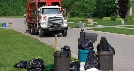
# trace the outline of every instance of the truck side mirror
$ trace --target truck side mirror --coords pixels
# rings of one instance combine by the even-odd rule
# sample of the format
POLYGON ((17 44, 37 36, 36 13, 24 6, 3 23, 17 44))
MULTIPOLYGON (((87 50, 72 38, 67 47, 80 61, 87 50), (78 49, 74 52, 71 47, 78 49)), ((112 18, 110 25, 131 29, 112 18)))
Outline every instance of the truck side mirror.
POLYGON ((66 9, 63 9, 63 13, 66 14, 66 9))
POLYGON ((62 9, 62 14, 65 15, 66 15, 66 9, 62 9))

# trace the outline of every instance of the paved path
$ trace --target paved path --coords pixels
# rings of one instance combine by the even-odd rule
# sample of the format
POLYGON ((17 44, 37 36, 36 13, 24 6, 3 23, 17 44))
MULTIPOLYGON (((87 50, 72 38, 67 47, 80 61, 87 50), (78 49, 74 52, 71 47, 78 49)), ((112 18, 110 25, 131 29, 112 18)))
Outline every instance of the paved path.
MULTIPOLYGON (((134 61, 134 36, 119 35, 107 33, 98 32, 90 30, 85 30, 86 32, 97 33, 98 35, 98 42, 97 40, 95 44, 94 42, 94 46, 96 49, 96 46, 99 41, 101 36, 105 36, 110 44, 114 47, 116 51, 116 55, 114 57, 114 69, 117 71, 133 71, 134 64, 133 60, 134 61)), ((71 51, 75 54, 72 55, 75 57, 77 57, 77 53, 78 55, 77 50, 78 50, 77 47, 78 42, 77 42, 79 37, 80 29, 69 29, 68 32, 68 36, 66 37, 59 37, 58 40, 58 47, 61 47, 65 45, 69 45, 71 47, 71 51)), ((23 19, 21 18, 10 18, 11 21, 12 19, 13 21, 12 28, 15 29, 16 29, 22 32, 25 32, 25 28, 24 26, 23 19)), ((45 37, 41 38, 37 37, 37 38, 43 40, 41 41, 50 42, 52 44, 54 44, 54 37, 45 37)), ((0 22, 4 22, 8 20, 10 19, 9 18, 1 18, 0 18, 0 22)))

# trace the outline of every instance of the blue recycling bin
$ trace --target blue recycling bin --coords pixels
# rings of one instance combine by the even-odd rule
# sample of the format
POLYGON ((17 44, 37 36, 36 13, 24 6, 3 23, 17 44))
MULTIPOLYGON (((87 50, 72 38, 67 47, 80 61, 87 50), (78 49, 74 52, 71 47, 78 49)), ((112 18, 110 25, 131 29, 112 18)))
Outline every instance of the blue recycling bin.
POLYGON ((6 27, 6 23, 2 23, 2 27, 6 27))
POLYGON ((78 58, 80 62, 86 62, 86 61, 89 51, 91 52, 93 50, 87 50, 79 49, 78 52, 78 58))

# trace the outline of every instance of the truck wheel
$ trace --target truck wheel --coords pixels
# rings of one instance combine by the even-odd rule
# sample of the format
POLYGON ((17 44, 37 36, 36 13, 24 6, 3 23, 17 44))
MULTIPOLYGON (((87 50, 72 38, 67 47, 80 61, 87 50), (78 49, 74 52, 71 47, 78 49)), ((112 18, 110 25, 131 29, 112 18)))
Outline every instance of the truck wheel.
POLYGON ((30 30, 30 34, 33 35, 35 34, 35 31, 34 26, 31 26, 30 30))
POLYGON ((67 30, 64 30, 62 33, 63 37, 66 37, 67 35, 67 30))
POLYGON ((42 32, 42 28, 39 28, 39 37, 43 37, 44 35, 43 30, 42 32))

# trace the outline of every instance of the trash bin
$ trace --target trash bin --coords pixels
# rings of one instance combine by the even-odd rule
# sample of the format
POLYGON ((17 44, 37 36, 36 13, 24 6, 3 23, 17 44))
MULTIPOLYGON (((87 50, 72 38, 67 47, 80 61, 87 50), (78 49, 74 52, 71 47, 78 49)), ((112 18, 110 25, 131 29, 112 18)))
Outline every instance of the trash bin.
POLYGON ((93 42, 91 43, 95 43, 95 41, 97 41, 98 34, 93 33, 89 33, 85 32, 85 39, 89 39, 93 42))
POLYGON ((6 27, 6 23, 2 23, 2 27, 6 27))
POLYGON ((79 49, 78 52, 78 60, 81 62, 86 62, 86 61, 89 51, 93 51, 91 50, 87 50, 79 49))
POLYGON ((70 71, 70 67, 71 57, 71 52, 62 52, 58 51, 54 53, 54 71, 70 71))
POLYGON ((79 24, 79 28, 83 28, 83 24, 80 20, 79 24))
POLYGON ((111 71, 109 70, 113 71, 113 55, 115 54, 109 51, 100 51, 102 52, 98 52, 99 56, 100 68, 100 70, 105 71, 111 71))
POLYGON ((98 34, 94 33, 92 33, 82 32, 85 30, 81 29, 80 36, 80 38, 78 38, 78 42, 82 41, 84 39, 88 39, 92 41, 92 43, 96 43, 94 42, 97 41, 98 34))

